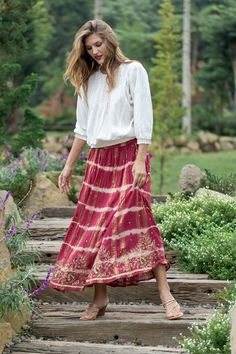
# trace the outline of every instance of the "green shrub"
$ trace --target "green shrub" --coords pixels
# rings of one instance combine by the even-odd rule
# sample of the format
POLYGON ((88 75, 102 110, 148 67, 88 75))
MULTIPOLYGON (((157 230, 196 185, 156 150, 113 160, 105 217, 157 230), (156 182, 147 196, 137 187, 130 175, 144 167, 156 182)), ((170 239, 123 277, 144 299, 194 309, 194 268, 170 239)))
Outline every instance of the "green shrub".
POLYGON ((181 259, 185 264, 185 269, 195 273, 208 273, 209 276, 214 279, 226 279, 231 280, 236 279, 236 231, 232 232, 223 231, 217 228, 213 229, 209 228, 202 235, 198 235, 192 239, 187 243, 184 244, 180 242, 170 242, 170 246, 181 252, 181 259))
POLYGON ((29 189, 30 187, 30 181, 27 172, 18 166, 11 164, 13 165, 5 166, 0 166, 0 189, 3 190, 11 191, 13 197, 17 203, 22 199, 29 189))
POLYGON ((24 120, 19 133, 14 142, 14 139, 11 145, 11 149, 14 155, 18 156, 24 147, 30 147, 37 148, 37 147, 41 148, 43 144, 42 145, 42 140, 46 135, 43 128, 44 126, 44 120, 39 114, 39 113, 30 108, 25 108, 24 120))
POLYGON ((226 176, 217 176, 210 172, 209 170, 205 169, 206 174, 207 178, 202 181, 202 187, 205 187, 231 196, 235 196, 236 192, 236 174, 234 173, 235 174, 232 173, 226 176))
MULTIPOLYGON (((21 154, 17 159, 12 155, 5 160, 11 163, 0 165, 0 189, 6 190, 11 192, 16 202, 19 203, 27 194, 30 190, 35 177, 39 173, 45 171, 62 171, 68 155, 56 154, 51 154, 47 151, 39 148, 24 147, 21 154)), ((86 156, 83 153, 78 160, 73 170, 73 173, 80 175, 84 174, 86 166, 86 156)))
POLYGON ((236 300, 236 283, 232 283, 228 288, 214 295, 214 297, 217 297, 220 301, 218 309, 213 315, 205 324, 201 325, 194 324, 190 329, 191 334, 191 338, 185 337, 178 341, 190 354, 230 354, 230 334, 231 310, 236 300))
POLYGON ((167 245, 178 251, 180 261, 183 268, 198 273, 208 273, 210 277, 218 279, 236 279, 236 273, 235 267, 236 261, 236 235, 235 231, 236 221, 236 199, 228 197, 220 199, 215 199, 209 196, 204 198, 198 199, 193 197, 189 198, 178 196, 170 198, 164 205, 153 204, 153 213, 159 226, 161 232, 167 245))
POLYGON ((16 311, 16 312, 21 310, 22 305, 26 305, 28 308, 32 309, 34 303, 32 299, 28 293, 32 285, 35 280, 34 274, 35 270, 31 266, 29 268, 17 273, 17 275, 13 277, 7 279, 4 283, 0 284, 0 318, 5 315, 12 311, 16 311))
POLYGON ((208 197, 204 199, 198 199, 193 197, 188 200, 178 199, 171 199, 164 204, 161 205, 157 204, 153 204, 153 211, 156 221, 159 225, 162 234, 166 240, 179 239, 183 241, 202 234, 205 230, 217 227, 222 227, 226 230, 234 230, 236 220, 236 199, 231 199, 227 198, 223 199, 216 199, 212 197, 208 197))
POLYGON ((194 354, 230 354, 230 342, 229 338, 230 328, 230 316, 226 313, 216 312, 207 323, 201 326, 201 325, 194 324, 191 328, 191 338, 186 337, 180 342, 183 347, 188 350, 189 353, 194 354))

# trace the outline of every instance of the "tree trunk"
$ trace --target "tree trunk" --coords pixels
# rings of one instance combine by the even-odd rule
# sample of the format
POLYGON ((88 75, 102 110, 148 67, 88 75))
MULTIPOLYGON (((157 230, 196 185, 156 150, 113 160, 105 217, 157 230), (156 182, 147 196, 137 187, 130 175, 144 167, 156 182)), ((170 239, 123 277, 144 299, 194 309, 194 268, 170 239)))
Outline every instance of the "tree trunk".
POLYGON ((231 55, 232 65, 233 71, 234 85, 233 102, 233 109, 236 110, 236 44, 232 44, 230 49, 231 55))
POLYGON ((95 0, 94 7, 94 18, 97 19, 102 19, 102 14, 101 10, 102 4, 102 0, 95 0))
POLYGON ((183 79, 182 77, 183 87, 183 94, 184 92, 182 103, 183 107, 186 108, 186 114, 182 120, 182 130, 188 134, 191 134, 191 47, 190 24, 190 0, 184 0, 183 29, 183 62, 182 71, 183 79))

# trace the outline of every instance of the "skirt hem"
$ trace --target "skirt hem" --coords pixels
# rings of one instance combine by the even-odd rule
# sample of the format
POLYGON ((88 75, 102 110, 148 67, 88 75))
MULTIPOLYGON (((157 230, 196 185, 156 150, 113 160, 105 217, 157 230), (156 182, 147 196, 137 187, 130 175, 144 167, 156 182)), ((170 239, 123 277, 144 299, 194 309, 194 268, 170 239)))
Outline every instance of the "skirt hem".
POLYGON ((127 276, 121 275, 123 276, 116 275, 111 279, 93 280, 89 281, 85 285, 76 287, 75 286, 71 287, 69 285, 65 285, 63 286, 57 285, 52 281, 50 282, 49 287, 62 292, 67 291, 84 291, 86 287, 91 287, 96 284, 99 284, 104 283, 112 287, 123 287, 130 286, 139 285, 139 283, 143 281, 147 281, 152 279, 155 278, 152 269, 161 264, 165 265, 166 271, 170 268, 170 264, 168 260, 159 260, 159 261, 155 263, 155 265, 149 268, 145 268, 144 271, 136 270, 128 275, 127 276), (146 273, 150 273, 150 275, 148 275, 142 279, 135 281, 131 283, 126 283, 122 284, 114 283, 115 281, 123 279, 128 279, 133 277, 137 275, 141 275, 146 273))

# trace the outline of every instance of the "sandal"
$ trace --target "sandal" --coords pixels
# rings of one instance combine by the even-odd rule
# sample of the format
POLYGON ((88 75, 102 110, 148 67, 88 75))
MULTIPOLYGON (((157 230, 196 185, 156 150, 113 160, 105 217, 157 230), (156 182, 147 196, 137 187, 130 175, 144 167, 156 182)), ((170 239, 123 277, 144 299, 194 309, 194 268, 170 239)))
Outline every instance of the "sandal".
POLYGON ((94 320, 98 317, 103 316, 105 315, 105 311, 108 304, 108 301, 107 304, 102 307, 100 307, 96 304, 94 303, 90 305, 89 306, 81 315, 80 318, 80 320, 94 320))
POLYGON ((179 318, 183 316, 183 312, 180 310, 180 306, 176 300, 174 299, 166 301, 163 303, 162 304, 166 312, 166 315, 169 320, 174 320, 179 318))

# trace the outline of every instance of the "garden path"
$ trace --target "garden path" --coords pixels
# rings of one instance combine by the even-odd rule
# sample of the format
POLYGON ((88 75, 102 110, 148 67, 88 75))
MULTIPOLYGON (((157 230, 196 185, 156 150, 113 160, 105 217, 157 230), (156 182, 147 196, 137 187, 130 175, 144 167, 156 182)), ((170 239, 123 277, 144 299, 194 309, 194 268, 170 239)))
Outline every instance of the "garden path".
MULTIPOLYGON (((204 322, 210 316, 217 301, 210 296, 228 285, 226 281, 210 280, 206 274, 193 274, 179 271, 175 251, 170 250, 165 253, 173 265, 168 272, 168 280, 173 294, 180 303, 185 314, 183 318, 176 321, 167 320, 158 295, 156 285, 154 280, 142 282, 137 286, 131 286, 123 288, 113 287, 107 287, 110 301, 105 317, 92 321, 79 321, 79 315, 93 298, 93 288, 88 288, 82 292, 71 291, 61 292, 48 287, 37 296, 37 307, 30 323, 31 336, 27 339, 16 344, 10 349, 10 354, 21 354, 25 353, 32 354, 40 353, 49 354, 91 354, 95 352, 99 354, 121 353, 126 354, 140 353, 145 354, 153 353, 162 354, 187 353, 179 347, 175 339, 190 333, 188 327, 194 322, 204 322)), ((34 286, 36 289, 45 277, 49 269, 54 263, 62 241, 76 207, 61 207, 59 208, 47 208, 42 211, 42 219, 34 221, 30 228, 31 236, 26 248, 40 251, 40 256, 36 264, 37 272, 36 271, 37 282, 34 286)))

